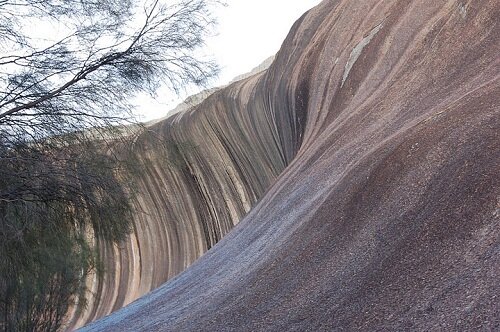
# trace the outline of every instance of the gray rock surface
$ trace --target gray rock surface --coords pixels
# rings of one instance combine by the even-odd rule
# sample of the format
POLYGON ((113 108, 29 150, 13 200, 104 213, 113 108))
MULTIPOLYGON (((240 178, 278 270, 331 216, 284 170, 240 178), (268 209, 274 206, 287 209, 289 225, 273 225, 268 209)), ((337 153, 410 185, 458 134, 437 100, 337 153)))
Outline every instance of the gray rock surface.
POLYGON ((134 234, 122 248, 102 247, 109 273, 95 288, 96 299, 79 321, 92 321, 146 295, 112 314, 85 327, 82 331, 495 331, 500 329, 499 287, 500 261, 500 56, 500 3, 495 0, 460 1, 326 0, 296 21, 270 69, 215 92, 199 105, 150 127, 156 138, 144 134, 137 142, 137 153, 150 163, 140 177, 142 193, 138 202, 145 212, 137 215, 134 234), (353 49, 362 44, 353 62, 353 49))

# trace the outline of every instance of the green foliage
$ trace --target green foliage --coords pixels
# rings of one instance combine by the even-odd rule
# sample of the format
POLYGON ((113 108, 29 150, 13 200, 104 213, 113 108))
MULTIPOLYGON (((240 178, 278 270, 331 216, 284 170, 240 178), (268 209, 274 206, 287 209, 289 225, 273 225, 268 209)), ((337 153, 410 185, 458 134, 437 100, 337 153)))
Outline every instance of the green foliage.
POLYGON ((0 272, 2 276, 1 289, 1 314, 4 331, 29 331, 38 330, 49 331, 56 330, 60 327, 69 306, 78 298, 84 300, 85 290, 83 280, 94 267, 96 256, 86 240, 84 231, 76 229, 66 222, 55 222, 69 213, 63 207, 53 204, 26 203, 8 207, 7 216, 9 225, 8 230, 10 234, 2 234, 3 240, 0 246, 0 253, 3 258, 0 264, 0 272))
POLYGON ((39 149, 32 145, 0 150, 0 279, 0 331, 54 331, 60 328, 69 307, 77 301, 82 306, 87 296, 84 279, 99 266, 98 256, 91 244, 92 238, 97 237, 113 242, 118 242, 124 239, 130 231, 132 216, 131 200, 133 192, 130 176, 134 159, 126 151, 122 142, 113 147, 89 141, 78 143, 74 141, 68 146, 52 146, 49 150, 39 149))

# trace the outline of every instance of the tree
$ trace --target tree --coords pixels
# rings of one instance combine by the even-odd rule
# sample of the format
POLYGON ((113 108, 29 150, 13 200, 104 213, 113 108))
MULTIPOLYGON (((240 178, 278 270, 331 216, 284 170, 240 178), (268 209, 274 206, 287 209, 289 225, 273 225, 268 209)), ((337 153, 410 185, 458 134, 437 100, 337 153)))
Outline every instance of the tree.
POLYGON ((52 146, 46 151, 37 151, 28 145, 2 150, 0 158, 0 187, 5 198, 0 203, 0 319, 0 327, 7 331, 57 330, 61 325, 69 306, 77 301, 84 305, 87 294, 83 285, 87 275, 96 268, 99 262, 97 253, 88 242, 90 233, 106 241, 120 242, 129 232, 132 210, 129 193, 119 177, 130 173, 122 168, 127 166, 116 157, 103 153, 103 147, 89 140, 86 145, 79 141, 70 142, 67 146, 52 146))
POLYGON ((204 85, 216 75, 218 69, 214 62, 195 55, 214 25, 210 7, 219 1, 207 0, 180 0, 165 5, 162 1, 100 0, 0 0, 0 80, 0 258, 0 330, 55 330, 60 327, 68 306, 74 301, 84 299, 83 279, 98 264, 96 254, 88 240, 89 234, 117 243, 128 235, 132 212, 131 197, 134 187, 126 185, 135 165, 131 160, 131 142, 139 127, 128 125, 133 122, 131 98, 140 92, 154 93, 160 85, 165 85, 176 91, 189 84, 204 85))
POLYGON ((157 0, 141 8, 131 0, 98 1, 94 0, 20 0, 16 1, 0 0, 0 41, 6 51, 0 58, 0 124, 3 142, 11 143, 12 134, 21 134, 35 138, 55 135, 72 130, 80 130, 82 126, 99 127, 112 125, 123 122, 124 111, 130 110, 129 98, 141 90, 153 93, 162 82, 177 92, 182 86, 192 83, 202 86, 217 73, 217 66, 211 61, 204 61, 194 57, 193 52, 202 45, 214 21, 211 17, 209 9, 210 0, 180 0, 171 5, 164 5, 157 0), (64 22, 60 38, 55 41, 45 41, 27 36, 24 18, 39 23, 48 20, 47 27, 55 20, 64 22), (131 20, 131 13, 138 14, 131 20))

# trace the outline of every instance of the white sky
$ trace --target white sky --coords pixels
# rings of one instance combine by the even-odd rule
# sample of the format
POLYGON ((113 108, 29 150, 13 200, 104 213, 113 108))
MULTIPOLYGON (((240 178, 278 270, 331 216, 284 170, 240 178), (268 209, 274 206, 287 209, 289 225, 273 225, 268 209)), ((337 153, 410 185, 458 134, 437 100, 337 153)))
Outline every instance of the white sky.
MULTIPOLYGON (((212 86, 218 86, 226 84, 234 77, 248 72, 270 56, 277 52, 294 22, 305 12, 320 2, 320 0, 227 0, 228 6, 219 8, 216 12, 219 24, 216 29, 217 35, 207 40, 207 48, 205 52, 212 55, 221 67, 219 78, 212 86)), ((163 117, 188 95, 177 96, 167 91, 159 90, 157 100, 147 97, 142 97, 137 100, 137 113, 142 115, 144 121, 163 117)))

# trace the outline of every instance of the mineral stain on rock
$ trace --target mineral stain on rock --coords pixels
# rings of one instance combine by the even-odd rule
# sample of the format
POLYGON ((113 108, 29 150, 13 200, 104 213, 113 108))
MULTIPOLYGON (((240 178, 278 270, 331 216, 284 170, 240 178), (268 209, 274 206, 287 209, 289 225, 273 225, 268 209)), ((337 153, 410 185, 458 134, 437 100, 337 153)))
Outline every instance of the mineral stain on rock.
POLYGON ((94 296, 85 309, 71 320, 73 328, 93 321, 83 331, 432 331, 490 331, 499 329, 500 222, 498 201, 500 184, 500 28, 500 4, 497 0, 457 1, 329 0, 310 10, 295 23, 269 69, 217 91, 197 106, 153 125, 136 143, 137 153, 148 165, 139 176, 139 210, 131 238, 119 248, 100 245, 107 270, 102 281, 93 283, 94 296))
POLYGON ((372 39, 380 30, 383 26, 383 24, 382 23, 377 26, 370 32, 368 36, 364 37, 354 48, 351 52, 348 60, 346 63, 344 73, 342 80, 341 86, 343 86, 348 76, 350 71, 357 60, 361 54, 363 50, 369 43, 372 39))

